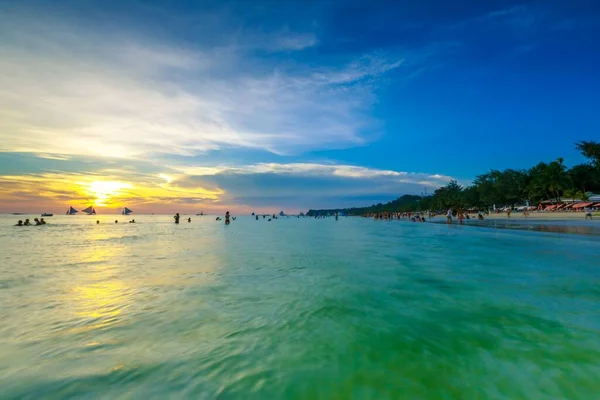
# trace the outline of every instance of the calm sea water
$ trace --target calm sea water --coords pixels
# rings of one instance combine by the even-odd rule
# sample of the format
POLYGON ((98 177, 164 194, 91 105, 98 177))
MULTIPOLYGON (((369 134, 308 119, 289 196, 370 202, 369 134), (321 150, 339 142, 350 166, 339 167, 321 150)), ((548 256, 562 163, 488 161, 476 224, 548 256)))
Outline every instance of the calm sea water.
POLYGON ((192 223, 173 224, 170 216, 134 216, 138 224, 113 223, 115 216, 60 216, 49 218, 47 226, 18 228, 10 226, 20 217, 0 216, 0 395, 1 399, 76 398, 337 399, 594 399, 600 391, 600 237, 592 236, 344 218, 339 220, 281 219, 270 222, 242 217, 226 227, 212 217, 192 217, 192 223))

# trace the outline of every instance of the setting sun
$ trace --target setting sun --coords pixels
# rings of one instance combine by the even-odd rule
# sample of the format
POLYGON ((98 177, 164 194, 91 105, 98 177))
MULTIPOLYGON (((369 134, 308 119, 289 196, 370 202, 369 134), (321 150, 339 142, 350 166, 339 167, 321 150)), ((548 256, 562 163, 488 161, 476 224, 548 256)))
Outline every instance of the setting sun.
POLYGON ((112 198, 116 197, 120 194, 120 190, 125 189, 131 189, 132 185, 128 183, 117 181, 94 181, 87 184, 87 189, 90 195, 91 195, 95 198, 94 205, 98 206, 102 206, 106 205, 106 202, 112 198))

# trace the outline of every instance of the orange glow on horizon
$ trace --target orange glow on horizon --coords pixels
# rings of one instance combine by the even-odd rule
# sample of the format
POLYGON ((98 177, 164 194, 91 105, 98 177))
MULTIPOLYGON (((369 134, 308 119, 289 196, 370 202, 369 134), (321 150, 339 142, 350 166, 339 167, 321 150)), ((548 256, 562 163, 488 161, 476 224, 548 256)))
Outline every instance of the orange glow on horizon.
POLYGON ((155 175, 122 175, 106 170, 104 174, 70 173, 62 174, 53 172, 27 175, 10 175, 0 176, 0 208, 9 212, 46 212, 63 213, 70 205, 77 209, 91 205, 109 213, 113 210, 118 213, 123 207, 136 208, 136 212, 161 213, 169 213, 173 210, 181 212, 219 212, 227 207, 224 203, 227 199, 226 193, 219 188, 208 189, 200 185, 194 187, 178 186, 178 180, 184 177, 163 174, 155 175))

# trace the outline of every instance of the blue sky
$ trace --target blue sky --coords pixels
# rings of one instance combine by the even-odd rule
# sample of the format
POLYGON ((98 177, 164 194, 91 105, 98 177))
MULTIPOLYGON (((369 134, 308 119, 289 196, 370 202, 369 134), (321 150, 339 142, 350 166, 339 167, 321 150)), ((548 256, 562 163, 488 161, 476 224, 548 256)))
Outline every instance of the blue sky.
POLYGON ((600 139, 600 121, 596 115, 600 104, 600 4, 591 1, 172 1, 1 1, 0 6, 0 211, 13 211, 16 205, 30 209, 46 204, 60 208, 68 202, 87 203, 98 199, 98 187, 106 188, 97 205, 116 208, 127 202, 147 211, 185 207, 218 211, 229 207, 244 212, 258 208, 300 210, 325 207, 363 205, 389 200, 403 194, 431 191, 453 178, 465 183, 492 168, 524 168, 562 156, 570 166, 584 161, 574 148, 574 141, 600 139))

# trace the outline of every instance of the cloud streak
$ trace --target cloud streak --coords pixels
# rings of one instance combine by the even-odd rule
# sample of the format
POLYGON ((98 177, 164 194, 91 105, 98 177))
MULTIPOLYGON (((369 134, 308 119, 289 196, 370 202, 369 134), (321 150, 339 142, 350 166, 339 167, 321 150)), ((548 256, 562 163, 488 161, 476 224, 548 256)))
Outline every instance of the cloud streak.
MULTIPOLYGON (((204 47, 163 43, 153 38, 126 36, 116 31, 106 37, 80 25, 52 19, 32 20, 18 16, 0 18, 0 36, 8 38, 0 51, 0 150, 133 157, 158 153, 167 154, 192 155, 229 147, 264 149, 277 154, 287 154, 319 149, 344 148, 363 144, 378 125, 367 113, 375 98, 374 79, 401 65, 401 60, 389 60, 383 55, 371 54, 348 60, 342 67, 318 66, 293 66, 280 62, 260 62, 238 46, 204 47)), ((318 39, 312 34, 286 34, 277 41, 263 44, 268 51, 298 51, 315 45, 318 39)))

